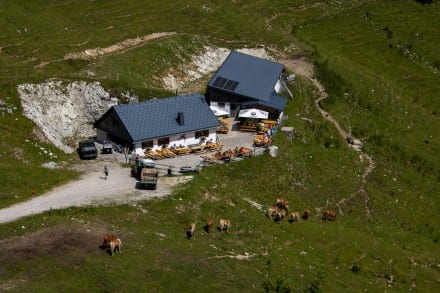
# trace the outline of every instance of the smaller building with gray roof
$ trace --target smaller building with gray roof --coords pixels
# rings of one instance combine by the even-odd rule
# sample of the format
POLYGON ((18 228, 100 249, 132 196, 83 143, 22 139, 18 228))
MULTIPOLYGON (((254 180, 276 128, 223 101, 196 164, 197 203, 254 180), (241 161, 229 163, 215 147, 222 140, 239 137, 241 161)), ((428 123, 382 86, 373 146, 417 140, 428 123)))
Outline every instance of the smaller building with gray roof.
POLYGON ((208 83, 205 96, 210 104, 228 112, 231 116, 235 117, 238 113, 240 109, 251 108, 257 108, 269 112, 270 119, 277 119, 282 112, 287 103, 287 99, 279 95, 287 88, 282 79, 283 77, 284 65, 276 62, 256 57, 236 51, 232 51, 228 56, 208 83))

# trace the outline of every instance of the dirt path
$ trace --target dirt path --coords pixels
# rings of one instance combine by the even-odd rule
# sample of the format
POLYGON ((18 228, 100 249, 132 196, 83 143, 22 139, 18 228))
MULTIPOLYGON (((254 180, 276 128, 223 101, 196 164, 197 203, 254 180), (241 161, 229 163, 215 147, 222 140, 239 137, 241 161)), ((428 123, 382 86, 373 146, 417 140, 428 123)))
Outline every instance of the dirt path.
MULTIPOLYGON (((297 59, 281 60, 279 62, 285 65, 287 69, 288 69, 311 80, 318 90, 319 91, 319 95, 315 102, 315 105, 323 117, 325 119, 333 124, 336 128, 340 136, 346 141, 348 146, 359 152, 359 154, 361 161, 368 161, 368 165, 362 176, 361 183, 358 189, 348 197, 341 200, 335 205, 339 208, 339 213, 343 215, 343 208, 349 201, 354 199, 359 193, 363 198, 363 199, 367 217, 371 219, 371 212, 369 208, 369 197, 365 187, 367 184, 367 178, 371 172, 375 169, 376 165, 372 157, 364 152, 363 153, 361 140, 353 137, 351 133, 344 130, 333 116, 324 110, 320 103, 328 96, 322 84, 315 78, 314 79, 313 66, 304 58, 302 57, 297 59)), ((320 212, 323 208, 316 208, 316 210, 320 212)))
MULTIPOLYGON (((71 207, 118 204, 130 203, 170 195, 174 187, 190 180, 192 176, 160 176, 156 190, 146 190, 136 188, 136 180, 130 176, 130 169, 121 167, 121 163, 126 162, 123 154, 114 153, 110 155, 99 155, 98 160, 84 161, 72 168, 84 173, 79 179, 68 183, 33 199, 0 210, 0 223, 10 222, 23 217, 40 213, 54 209, 61 209, 71 207), (109 179, 104 179, 104 164, 109 168, 109 179)), ((201 161, 200 154, 194 154, 156 161, 156 165, 160 170, 160 175, 166 175, 170 167, 174 174, 179 174, 180 167, 187 166, 194 166, 201 161)), ((220 134, 220 141, 225 149, 231 149, 237 146, 252 147, 253 134, 236 131, 232 131, 227 134, 220 134)))
POLYGON ((89 206, 128 203, 169 195, 173 186, 188 180, 187 176, 172 177, 160 176, 157 190, 144 190, 136 188, 136 180, 130 177, 130 169, 121 167, 120 164, 108 163, 109 173, 108 179, 104 179, 103 170, 97 171, 95 167, 100 166, 104 164, 101 162, 93 166, 93 170, 83 174, 82 178, 59 187, 45 194, 7 208, 0 210, 0 223, 10 222, 23 217, 40 213, 54 209, 61 209, 76 206, 89 206))
MULTIPOLYGON (((78 52, 69 53, 64 56, 63 60, 74 59, 86 59, 84 60, 94 59, 101 56, 114 53, 123 52, 127 50, 138 46, 151 40, 164 37, 170 36, 176 34, 176 32, 162 32, 158 33, 154 33, 140 37, 135 38, 131 39, 127 39, 112 45, 108 47, 102 48, 93 48, 78 52)), ((43 67, 55 61, 61 61, 59 60, 55 60, 51 61, 42 62, 34 67, 43 67)))

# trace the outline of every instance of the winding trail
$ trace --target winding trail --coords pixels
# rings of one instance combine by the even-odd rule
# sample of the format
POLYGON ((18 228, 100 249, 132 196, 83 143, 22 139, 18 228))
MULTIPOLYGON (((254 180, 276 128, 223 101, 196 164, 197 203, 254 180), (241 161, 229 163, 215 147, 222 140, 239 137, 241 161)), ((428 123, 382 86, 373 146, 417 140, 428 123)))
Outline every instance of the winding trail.
MULTIPOLYGON (((49 61, 44 61, 34 67, 36 68, 40 68, 45 66, 53 62, 64 60, 75 59, 79 59, 88 60, 92 59, 109 54, 119 53, 124 52, 129 49, 131 49, 150 41, 155 39, 160 38, 171 36, 177 34, 176 32, 161 32, 157 33, 153 33, 148 35, 124 40, 117 43, 104 48, 99 47, 95 48, 86 49, 80 52, 74 52, 66 54, 62 59, 58 59, 49 61)), ((77 45, 82 45, 87 43, 87 41, 83 43, 77 45)))
MULTIPOLYGON (((305 60, 305 57, 292 60, 280 60, 280 63, 284 64, 286 68, 311 80, 312 82, 318 90, 318 97, 315 101, 315 105, 322 117, 334 125, 341 137, 346 141, 347 145, 359 153, 360 161, 368 161, 368 165, 363 174, 361 180, 358 190, 354 192, 347 197, 342 199, 336 203, 340 214, 343 215, 343 207, 350 201, 354 199, 358 195, 362 195, 367 217, 370 218, 372 217, 371 211, 369 207, 369 196, 366 190, 367 178, 375 168, 376 164, 373 158, 362 150, 362 141, 352 136, 351 132, 345 131, 340 125, 338 121, 321 106, 321 102, 329 96, 322 85, 313 75, 313 66, 305 60)), ((322 208, 316 208, 317 211, 321 211, 322 208)))
POLYGON ((376 165, 375 162, 371 156, 362 151, 362 144, 361 140, 353 137, 351 133, 347 133, 339 124, 338 122, 332 115, 325 111, 321 105, 321 101, 327 98, 328 96, 320 82, 313 78, 311 80, 316 87, 318 88, 319 92, 319 98, 315 102, 316 107, 324 118, 335 126, 338 132, 345 140, 349 146, 355 150, 360 153, 360 157, 361 161, 368 160, 368 165, 364 172, 362 176, 361 183, 358 190, 353 193, 348 197, 341 200, 335 205, 339 208, 339 213, 343 215, 343 211, 342 207, 349 201, 355 198, 357 194, 363 195, 364 200, 364 204, 366 211, 367 218, 371 218, 371 212, 369 208, 369 197, 366 191, 365 187, 367 183, 367 178, 370 173, 374 170, 376 165))

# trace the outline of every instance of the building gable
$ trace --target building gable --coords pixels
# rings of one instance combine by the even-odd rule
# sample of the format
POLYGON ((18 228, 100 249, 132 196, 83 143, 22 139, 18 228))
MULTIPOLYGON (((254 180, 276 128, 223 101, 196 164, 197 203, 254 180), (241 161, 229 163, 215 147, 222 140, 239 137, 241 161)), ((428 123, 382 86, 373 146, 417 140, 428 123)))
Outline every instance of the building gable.
POLYGON ((274 93, 275 86, 284 68, 282 64, 234 51, 228 55, 228 56, 208 84, 208 87, 217 91, 229 93, 237 96, 241 96, 246 98, 269 102, 270 98, 274 93))
POLYGON ((130 135, 113 107, 112 107, 98 120, 94 123, 94 127, 104 131, 110 135, 110 139, 117 141, 131 141, 132 139, 130 135))
MULTIPOLYGON (((121 125, 117 127, 111 128, 111 131, 125 131, 129 136, 132 143, 184 133, 213 128, 217 127, 219 124, 218 120, 210 109, 204 97, 200 94, 190 94, 174 97, 151 100, 135 104, 118 105, 111 107, 118 118, 121 125)), ((101 123, 97 123, 97 129, 101 127, 101 123)), ((103 120, 105 114, 99 121, 103 120)), ((111 136, 116 134, 109 133, 111 136)), ((110 117, 107 119, 114 119, 110 117)), ((107 130, 102 128, 105 132, 107 130)))

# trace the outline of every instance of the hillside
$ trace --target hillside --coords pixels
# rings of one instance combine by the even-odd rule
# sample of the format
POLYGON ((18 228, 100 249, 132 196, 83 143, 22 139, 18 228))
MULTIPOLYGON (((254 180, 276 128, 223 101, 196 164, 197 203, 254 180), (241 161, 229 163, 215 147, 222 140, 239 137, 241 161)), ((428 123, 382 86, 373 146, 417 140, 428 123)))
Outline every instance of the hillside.
POLYGON ((117 287, 124 291, 183 292, 228 292, 411 291, 430 292, 440 290, 440 232, 438 191, 440 187, 439 137, 436 130, 439 120, 439 39, 440 11, 438 2, 353 0, 347 1, 177 1, 128 1, 124 2, 78 1, 4 1, 0 10, 0 64, 0 187, 0 207, 5 207, 42 194, 79 176, 76 170, 88 167, 65 147, 90 133, 90 122, 117 99, 126 102, 195 91, 202 92, 213 71, 230 50, 239 49, 281 62, 298 76, 289 86, 295 97, 287 103, 285 125, 294 127, 294 140, 290 143, 284 135, 277 135, 274 143, 280 150, 275 159, 267 154, 247 160, 207 168, 166 198, 144 201, 129 205, 101 206, 54 210, 0 226, 0 240, 4 253, 0 257, 0 291, 114 291, 117 287), (271 221, 264 213, 280 196, 289 199, 289 211, 311 210, 311 218, 295 223, 271 221), (122 254, 111 257, 99 248, 105 233, 118 234, 124 243, 122 254), (232 220, 230 231, 205 233, 203 227, 209 218, 232 220), (329 209, 337 212, 336 222, 322 221, 322 212, 329 209), (194 221, 197 226, 195 239, 186 239, 186 227, 194 221), (355 145, 347 144, 346 136, 355 137, 355 145), (48 162, 54 162, 59 168, 46 168, 48 162))

